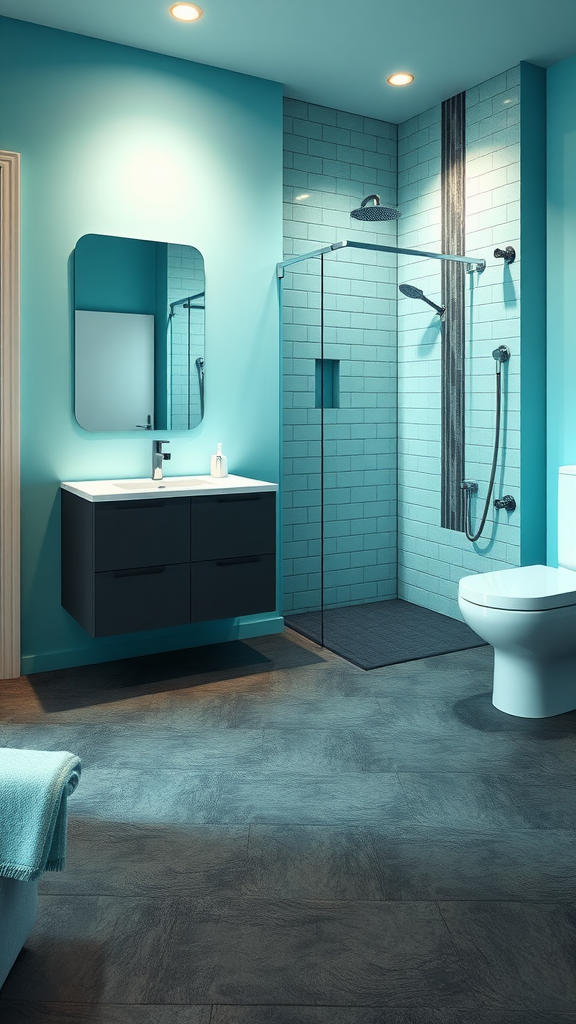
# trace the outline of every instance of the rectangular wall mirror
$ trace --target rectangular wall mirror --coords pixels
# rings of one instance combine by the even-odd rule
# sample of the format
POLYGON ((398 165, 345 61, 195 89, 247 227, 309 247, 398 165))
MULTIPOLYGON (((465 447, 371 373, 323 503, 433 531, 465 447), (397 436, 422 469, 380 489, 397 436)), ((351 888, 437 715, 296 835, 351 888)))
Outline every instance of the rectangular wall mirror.
POLYGON ((189 430, 200 424, 204 413, 204 360, 205 276, 203 254, 191 246, 88 233, 78 240, 74 251, 75 308, 75 416, 80 426, 89 431, 166 430, 189 430))

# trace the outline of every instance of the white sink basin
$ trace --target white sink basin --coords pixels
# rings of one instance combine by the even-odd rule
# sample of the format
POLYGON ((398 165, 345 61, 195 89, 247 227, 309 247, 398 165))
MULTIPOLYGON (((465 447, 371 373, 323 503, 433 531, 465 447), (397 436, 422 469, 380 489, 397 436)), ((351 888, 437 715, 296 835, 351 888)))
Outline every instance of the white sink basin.
POLYGON ((231 474, 224 478, 214 478, 208 475, 165 477, 161 480, 155 481, 149 478, 118 479, 110 480, 61 482, 62 488, 90 501, 127 501, 157 497, 164 497, 171 494, 186 495, 205 495, 243 493, 278 490, 277 484, 231 474))
POLYGON ((220 480, 215 478, 211 479, 201 478, 191 477, 165 478, 157 481, 141 479, 114 482, 113 486, 125 490, 135 491, 174 490, 176 489, 187 490, 198 488, 204 488, 219 484, 220 480))

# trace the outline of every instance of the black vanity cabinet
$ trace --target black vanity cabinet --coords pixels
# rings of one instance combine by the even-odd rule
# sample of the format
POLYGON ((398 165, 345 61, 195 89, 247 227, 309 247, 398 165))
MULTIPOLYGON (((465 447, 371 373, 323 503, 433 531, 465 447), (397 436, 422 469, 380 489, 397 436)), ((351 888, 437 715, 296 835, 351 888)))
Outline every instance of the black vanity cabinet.
POLYGON ((275 494, 270 492, 224 494, 191 499, 191 622, 200 621, 275 610, 275 494))
POLYGON ((170 497, 110 501, 89 501, 62 488, 62 605, 94 638, 275 610, 275 492, 230 493, 195 497, 170 497))

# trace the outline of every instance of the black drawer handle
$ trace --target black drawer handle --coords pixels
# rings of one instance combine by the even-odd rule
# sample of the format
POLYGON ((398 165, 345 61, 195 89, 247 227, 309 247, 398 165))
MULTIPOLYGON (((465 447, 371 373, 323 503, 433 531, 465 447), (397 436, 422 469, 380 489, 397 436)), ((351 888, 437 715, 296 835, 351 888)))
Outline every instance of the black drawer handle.
POLYGON ((120 501, 110 503, 111 507, 110 511, 116 512, 121 510, 132 511, 140 509, 155 508, 162 507, 167 504, 166 500, 158 499, 150 499, 152 500, 120 501))
POLYGON ((161 565, 162 566, 149 566, 123 570, 117 570, 113 573, 115 578, 156 574, 162 574, 165 570, 165 566, 161 565))
POLYGON ((232 495, 223 495, 216 498, 217 502, 223 503, 228 503, 244 501, 257 501, 261 500, 262 494, 234 494, 232 495))
POLYGON ((216 566, 227 566, 245 564, 260 562, 260 555, 255 555, 253 556, 239 556, 216 560, 216 566))

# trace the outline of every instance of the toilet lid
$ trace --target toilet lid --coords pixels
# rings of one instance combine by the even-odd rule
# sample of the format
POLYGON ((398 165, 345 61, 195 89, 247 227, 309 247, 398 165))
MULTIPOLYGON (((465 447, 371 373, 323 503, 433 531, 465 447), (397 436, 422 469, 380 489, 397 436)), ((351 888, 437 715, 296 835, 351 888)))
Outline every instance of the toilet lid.
POLYGON ((539 565, 534 565, 466 576, 459 581, 459 595, 464 599, 478 605, 494 608, 517 610, 541 610, 566 606, 576 605, 576 572, 562 567, 556 568, 539 565))

